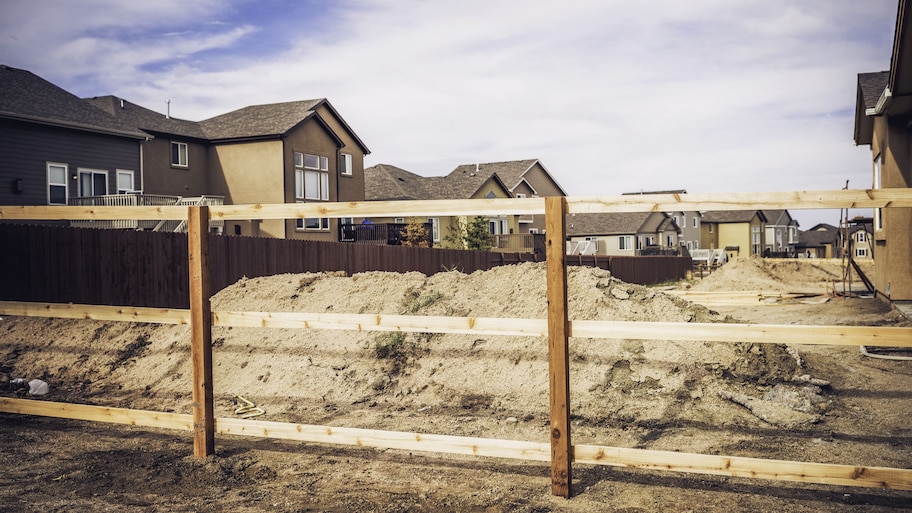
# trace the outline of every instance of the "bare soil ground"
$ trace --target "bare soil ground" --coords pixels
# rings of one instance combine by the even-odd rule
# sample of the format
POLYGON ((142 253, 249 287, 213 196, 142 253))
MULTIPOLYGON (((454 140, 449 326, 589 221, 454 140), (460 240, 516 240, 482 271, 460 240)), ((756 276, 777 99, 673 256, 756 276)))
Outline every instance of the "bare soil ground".
MULTIPOLYGON (((195 459, 189 433, 0 414, 0 511, 271 511, 578 512, 627 511, 911 511, 912 492, 801 484, 574 465, 574 497, 569 500, 550 496, 550 467, 543 463, 352 448, 219 436, 214 458, 195 459)), ((573 442, 786 460, 912 468, 912 363, 865 358, 854 348, 803 345, 786 339, 777 345, 571 339, 573 442), (811 385, 807 379, 824 380, 830 385, 811 385)), ((535 441, 548 440, 547 348, 545 339, 427 334, 399 336, 366 332, 221 328, 213 331, 216 416, 235 416, 235 396, 243 396, 265 410, 264 420, 535 441)), ((7 317, 0 321, 0 371, 11 377, 40 378, 50 384, 50 394, 35 399, 190 413, 189 328, 179 326, 7 317)), ((243 280, 213 297, 213 310, 291 311, 536 318, 546 316, 544 266, 524 264, 465 275, 454 271, 436 275, 368 273, 348 277, 331 274, 284 275, 243 280)), ((708 308, 652 288, 622 283, 597 269, 570 268, 570 312, 573 319, 845 325, 910 325, 877 299, 833 298, 824 303, 734 303, 708 308)), ((699 282, 680 285, 691 290, 821 291, 842 273, 835 262, 737 260, 699 282)))

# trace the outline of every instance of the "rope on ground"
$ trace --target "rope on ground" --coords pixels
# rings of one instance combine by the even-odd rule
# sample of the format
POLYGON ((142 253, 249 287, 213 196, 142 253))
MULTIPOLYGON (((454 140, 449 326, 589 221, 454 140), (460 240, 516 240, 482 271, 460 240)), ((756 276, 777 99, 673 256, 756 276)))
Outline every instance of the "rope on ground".
POLYGON ((235 405, 239 402, 243 404, 243 405, 236 408, 235 414, 240 415, 244 419, 255 417, 265 414, 265 410, 256 406, 254 403, 241 396, 235 396, 235 405))

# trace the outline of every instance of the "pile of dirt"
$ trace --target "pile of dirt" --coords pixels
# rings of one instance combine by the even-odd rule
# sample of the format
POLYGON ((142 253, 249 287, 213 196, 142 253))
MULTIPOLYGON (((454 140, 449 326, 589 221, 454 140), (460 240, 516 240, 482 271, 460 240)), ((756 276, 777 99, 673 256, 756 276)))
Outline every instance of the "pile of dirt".
MULTIPOLYGON (((435 426, 422 419, 407 427, 417 430, 491 436, 502 432, 507 418, 514 425, 525 423, 537 438, 548 411, 548 367, 546 338, 528 337, 281 329, 215 328, 213 332, 216 415, 233 416, 238 395, 249 399, 267 411, 262 419, 312 423, 339 421, 354 427, 403 428, 402 420, 389 415, 390 411, 436 412, 460 418, 484 413, 485 420, 435 426)), ((574 339, 571 343, 572 410, 580 421, 596 426, 663 425, 685 422, 750 425, 762 422, 744 408, 720 397, 720 392, 754 394, 808 372, 784 346, 663 341, 574 339)), ((42 378, 53 386, 48 399, 190 413, 188 327, 79 320, 8 318, 3 321, 0 360, 9 374, 42 378)), ((547 317, 545 265, 528 263, 472 273, 446 272, 431 276, 374 272, 346 276, 335 273, 284 275, 241 280, 212 297, 213 311, 283 311, 520 318, 541 319, 547 317)), ((606 270, 572 266, 568 273, 571 319, 684 322, 728 322, 729 318, 657 290, 614 280, 606 270)))
MULTIPOLYGON (((708 291, 766 291, 785 292, 808 291, 823 293, 834 286, 841 290, 846 275, 843 261, 824 259, 768 259, 756 257, 739 257, 731 260, 693 286, 693 290, 708 291)), ((864 262, 859 265, 867 277, 873 279, 873 262, 864 262)), ((853 283, 861 286, 861 281, 856 272, 852 269, 849 277, 853 283)))

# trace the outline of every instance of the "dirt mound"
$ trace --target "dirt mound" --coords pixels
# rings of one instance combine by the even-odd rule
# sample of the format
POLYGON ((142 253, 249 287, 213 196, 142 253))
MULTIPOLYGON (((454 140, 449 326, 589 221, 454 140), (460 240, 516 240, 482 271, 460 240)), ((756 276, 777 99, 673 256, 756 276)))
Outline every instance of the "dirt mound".
MULTIPOLYGON (((443 428, 416 421, 412 429, 491 435, 505 418, 525 419, 535 431, 548 412, 547 341, 543 338, 280 329, 215 328, 213 332, 216 415, 232 416, 238 394, 266 409, 264 419, 316 423, 344 417, 346 425, 402 429, 400 422, 387 421, 389 410, 433 411, 462 416, 486 412, 499 414, 492 419, 443 428)), ((660 424, 690 421, 705 423, 759 423, 742 409, 719 398, 717 391, 776 385, 806 372, 782 346, 766 345, 573 339, 571 343, 573 411, 579 418, 597 425, 660 424)), ((9 374, 41 378, 52 384, 51 400, 69 400, 144 409, 190 412, 188 327, 53 319, 6 318, 0 356, 9 374)), ((432 276, 371 272, 348 277, 337 273, 282 275, 242 280, 212 297, 212 310, 286 311, 531 318, 547 317, 545 265, 528 263, 469 274, 446 272, 432 276)), ((621 282, 599 268, 571 267, 568 274, 570 318, 626 321, 723 322, 727 320, 713 311, 649 288, 621 282)))
MULTIPOLYGON (((806 259, 768 259, 756 257, 742 257, 733 259, 692 287, 693 290, 712 291, 722 291, 726 290, 737 291, 775 291, 780 292, 809 291, 822 292, 836 284, 841 286, 845 273, 842 260, 806 259)), ((861 266, 866 276, 873 279, 873 264, 865 261, 861 266)), ((860 284, 860 279, 853 269, 850 277, 855 284, 860 284)))

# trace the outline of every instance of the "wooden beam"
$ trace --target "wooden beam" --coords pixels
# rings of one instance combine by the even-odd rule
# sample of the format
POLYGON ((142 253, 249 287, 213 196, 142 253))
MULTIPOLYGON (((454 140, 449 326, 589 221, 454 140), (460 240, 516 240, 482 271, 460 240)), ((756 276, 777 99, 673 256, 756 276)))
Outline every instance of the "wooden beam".
MULTIPOLYGON (((903 490, 912 490, 912 470, 882 467, 813 463, 625 448, 593 445, 575 445, 573 449, 573 461, 577 463, 647 469, 770 480, 903 490)), ((263 438, 294 440, 304 442, 490 457, 508 458, 532 461, 549 461, 551 446, 547 443, 375 430, 275 422, 250 419, 218 418, 215 423, 218 434, 263 438)), ((40 400, 0 397, 0 412, 109 423, 193 432, 193 415, 53 402, 40 400)))
POLYGON ((570 325, 568 315, 568 298, 566 253, 565 248, 567 203, 564 197, 546 197, 545 201, 546 247, 549 367, 551 463, 552 494, 568 498, 572 495, 571 443, 570 420, 569 352, 569 341, 570 325))
POLYGON ((214 454, 214 422, 211 332, 210 282, 208 264, 209 247, 208 242, 209 212, 207 206, 194 206, 189 208, 188 238, 190 278, 191 354, 193 384, 194 454, 199 458, 214 454))
POLYGON ((634 212, 662 212, 684 210, 721 210, 806 209, 877 208, 900 207, 912 207, 912 188, 895 189, 841 190, 774 192, 633 195, 567 198, 569 213, 634 212))
POLYGON ((121 306, 110 306, 75 304, 0 301, 0 315, 59 318, 82 319, 170 324, 190 324, 190 310, 121 306))
POLYGON ((187 207, 181 206, 0 206, 0 220, 101 220, 132 219, 155 220, 182 220, 187 219, 187 207))
POLYGON ((834 485, 912 490, 912 470, 891 468, 800 462, 739 457, 708 455, 663 451, 611 447, 591 445, 578 445, 574 447, 575 462, 580 463, 664 470, 692 473, 834 485))
MULTIPOLYGON (((743 324, 573 320, 569 326, 570 337, 579 338, 658 340, 706 342, 725 342, 780 343, 784 340, 799 344, 883 347, 912 347, 912 328, 902 327, 743 324)), ((337 314, 294 312, 253 312, 211 311, 212 326, 368 331, 388 331, 543 337, 548 336, 548 321, 543 319, 384 315, 380 314, 337 314)), ((172 324, 190 324, 190 310, 176 310, 134 307, 0 301, 0 315, 35 317, 84 319, 172 324)))

